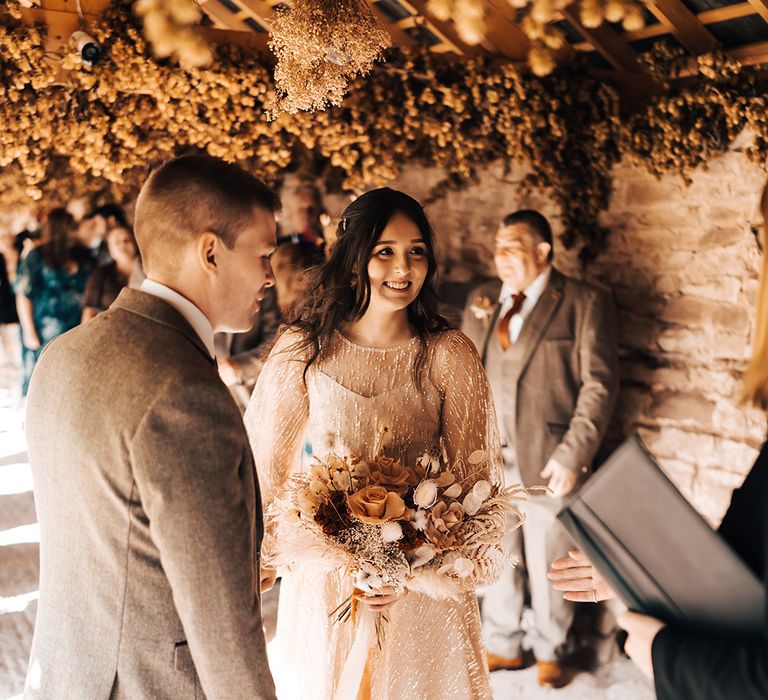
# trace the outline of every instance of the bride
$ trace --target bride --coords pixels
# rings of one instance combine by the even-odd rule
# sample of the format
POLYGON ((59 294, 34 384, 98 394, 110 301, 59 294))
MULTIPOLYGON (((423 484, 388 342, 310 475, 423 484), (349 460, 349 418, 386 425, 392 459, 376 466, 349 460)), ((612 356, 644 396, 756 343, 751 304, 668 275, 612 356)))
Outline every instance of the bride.
MULTIPOLYGON (((497 430, 487 381, 480 361, 470 341, 460 332, 451 330, 436 309, 434 233, 419 202, 400 192, 385 188, 367 192, 347 207, 338 229, 338 239, 297 316, 279 338, 264 367, 245 417, 256 462, 265 508, 280 493, 291 473, 301 468, 305 444, 319 457, 332 452, 369 459, 381 454, 412 464, 427 450, 443 449, 450 463, 483 449, 489 456, 487 472, 475 476, 498 484, 501 476, 497 430)), ((482 639, 477 600, 470 586, 458 599, 439 599, 414 591, 397 594, 387 587, 362 602, 375 612, 387 611, 389 619, 381 646, 371 644, 351 697, 379 700, 462 700, 492 698, 482 639)), ((351 696, 338 687, 355 635, 354 622, 337 623, 328 615, 353 591, 353 578, 343 571, 317 574, 298 565, 282 575, 273 669, 280 699, 325 700, 351 696)), ((270 569, 270 554, 281 547, 268 530, 263 548, 262 585, 269 588, 277 573, 270 569)), ((474 586, 485 585, 488 575, 476 575, 474 586)))

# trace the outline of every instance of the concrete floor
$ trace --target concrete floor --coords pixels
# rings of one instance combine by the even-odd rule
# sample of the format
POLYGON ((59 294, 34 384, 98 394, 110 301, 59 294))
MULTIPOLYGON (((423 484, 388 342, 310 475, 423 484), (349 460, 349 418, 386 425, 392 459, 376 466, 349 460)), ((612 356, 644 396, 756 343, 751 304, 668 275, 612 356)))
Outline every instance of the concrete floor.
MULTIPOLYGON (((0 700, 14 700, 22 693, 37 604, 39 537, 35 514, 31 480, 22 430, 22 421, 16 398, 17 367, 0 366, 0 700)), ((536 682, 535 668, 517 672, 498 672, 491 675, 496 700, 546 700, 652 700, 653 694, 650 685, 629 661, 616 654, 594 674, 580 673, 565 690, 541 689, 536 682)), ((276 596, 270 596, 265 602, 265 621, 269 632, 273 628, 276 611, 276 596)))

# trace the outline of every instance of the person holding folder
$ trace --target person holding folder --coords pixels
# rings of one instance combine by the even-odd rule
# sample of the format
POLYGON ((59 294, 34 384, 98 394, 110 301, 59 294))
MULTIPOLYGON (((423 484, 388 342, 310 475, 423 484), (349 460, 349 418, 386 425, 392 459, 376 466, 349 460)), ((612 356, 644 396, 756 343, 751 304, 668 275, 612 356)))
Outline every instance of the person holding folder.
MULTIPOLYGON (((768 621, 764 621, 764 635, 757 637, 742 637, 685 632, 652 617, 628 611, 619 616, 619 625, 629 633, 624 649, 630 657, 654 682, 658 700, 755 700, 768 698, 768 621)), ((766 442, 742 486, 733 493, 731 503, 719 528, 719 533, 768 589, 768 509, 765 504, 768 497, 768 442, 766 442)), ((615 597, 614 592, 580 551, 572 550, 568 556, 553 562, 549 575, 555 589, 565 592, 564 597, 573 602, 596 602, 615 597)), ((763 255, 756 309, 756 325, 753 358, 743 380, 746 400, 763 409, 768 409, 768 256, 763 255)), ((761 206, 764 220, 768 225, 768 185, 763 192, 761 206)), ((764 226, 763 241, 767 237, 764 226)))

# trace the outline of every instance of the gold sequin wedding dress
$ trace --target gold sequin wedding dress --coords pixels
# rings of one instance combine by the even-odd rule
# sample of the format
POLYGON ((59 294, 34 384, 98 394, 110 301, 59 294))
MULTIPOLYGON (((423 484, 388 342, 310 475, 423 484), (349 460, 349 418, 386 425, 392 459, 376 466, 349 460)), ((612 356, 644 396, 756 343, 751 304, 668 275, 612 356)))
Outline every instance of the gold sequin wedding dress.
MULTIPOLYGON (((312 365, 303 381, 305 361, 295 354, 296 331, 288 331, 281 337, 266 362, 245 416, 265 506, 280 492, 291 473, 302 468, 301 453, 306 442, 319 457, 331 453, 372 458, 377 452, 412 464, 428 449, 442 446, 451 462, 481 448, 488 453, 489 472, 476 475, 497 484, 501 479, 497 426, 485 372, 471 342, 457 330, 432 335, 416 382, 413 367, 422 345, 417 338, 398 347, 379 349, 356 345, 337 332, 325 359, 312 365)), ((436 599, 423 593, 409 592, 391 608, 381 649, 375 643, 370 650, 369 665, 359 696, 380 700, 478 700, 492 697, 481 633, 478 605, 474 592, 468 589, 459 599, 436 599)), ((329 615, 352 591, 352 578, 342 571, 330 573, 304 570, 298 565, 282 575, 276 637, 269 653, 280 700, 333 700, 339 697, 339 680, 354 638, 355 626, 352 622, 336 623, 329 615)), ((281 544, 271 540, 268 530, 263 549, 264 565, 269 566, 269 552, 281 544)), ((478 576, 475 586, 487 583, 478 576)))

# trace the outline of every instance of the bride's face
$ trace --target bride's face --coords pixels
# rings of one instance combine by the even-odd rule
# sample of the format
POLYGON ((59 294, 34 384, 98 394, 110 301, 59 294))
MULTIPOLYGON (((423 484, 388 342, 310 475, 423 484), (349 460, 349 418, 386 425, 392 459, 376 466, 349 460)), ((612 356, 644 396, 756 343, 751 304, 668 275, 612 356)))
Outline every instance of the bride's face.
POLYGON ((429 266, 427 249, 418 226, 406 216, 398 212, 389 221, 372 251, 367 270, 370 283, 371 293, 370 305, 372 309, 400 310, 405 308, 417 298, 428 273, 429 266))

